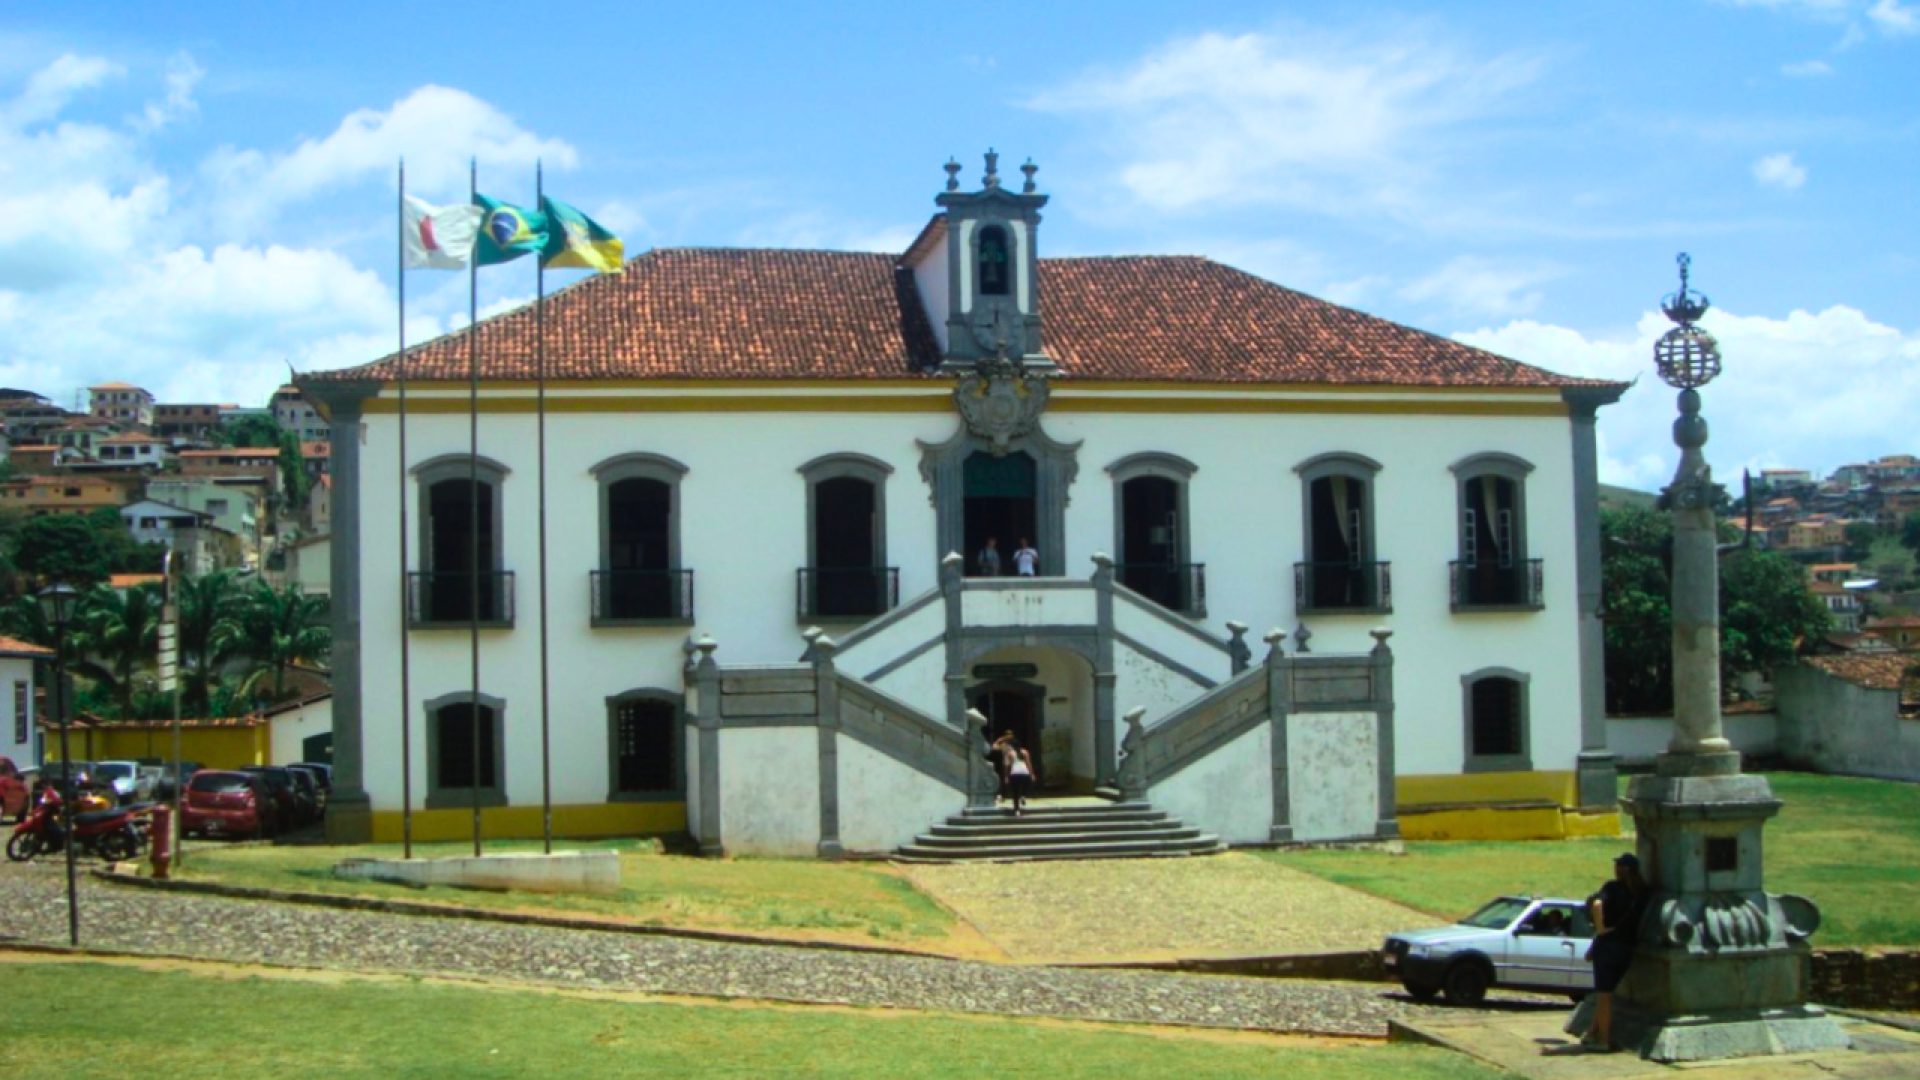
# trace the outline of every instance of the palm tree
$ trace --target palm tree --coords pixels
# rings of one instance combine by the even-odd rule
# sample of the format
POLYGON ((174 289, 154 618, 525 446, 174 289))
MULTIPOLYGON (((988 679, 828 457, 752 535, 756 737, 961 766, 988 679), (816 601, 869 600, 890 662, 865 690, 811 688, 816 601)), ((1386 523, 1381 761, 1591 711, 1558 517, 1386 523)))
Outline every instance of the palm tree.
POLYGON ((162 604, 160 588, 146 584, 121 592, 106 584, 94 586, 81 597, 75 628, 70 632, 76 654, 85 657, 74 666, 109 687, 121 717, 131 717, 135 673, 156 660, 162 604))
POLYGON ((258 580, 243 593, 235 612, 219 624, 214 635, 220 646, 248 656, 251 666, 243 686, 249 697, 258 698, 261 683, 271 676, 271 698, 276 701, 285 697, 285 671, 299 661, 324 662, 331 650, 331 632, 327 597, 308 595, 291 585, 278 590, 258 580))
POLYGON ((206 715, 220 669, 230 657, 237 642, 218 632, 221 622, 236 618, 242 605, 242 597, 230 572, 222 570, 195 577, 177 579, 176 592, 183 709, 191 715, 206 715))

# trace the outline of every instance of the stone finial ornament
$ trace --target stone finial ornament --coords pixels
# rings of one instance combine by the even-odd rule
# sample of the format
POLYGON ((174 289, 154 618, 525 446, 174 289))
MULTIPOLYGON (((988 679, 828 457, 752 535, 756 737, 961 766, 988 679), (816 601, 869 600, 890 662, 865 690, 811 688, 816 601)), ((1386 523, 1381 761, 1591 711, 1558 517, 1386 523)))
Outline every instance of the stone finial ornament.
POLYGON ((945 187, 947 191, 957 191, 959 187, 958 176, 963 167, 951 156, 948 161, 942 166, 947 175, 945 187))
POLYGON ((1313 635, 1305 623, 1301 623, 1297 628, 1293 636, 1296 643, 1298 653, 1305 654, 1310 652, 1309 643, 1313 635))
POLYGON ((1034 175, 1039 167, 1029 157, 1019 169, 1026 177, 1021 191, 1025 194, 1033 194, 1037 189, 1034 179, 1034 175))
POLYGON ((994 149, 990 148, 985 154, 985 174, 983 178, 983 188, 994 189, 1000 187, 1000 178, 997 170, 998 154, 994 149))

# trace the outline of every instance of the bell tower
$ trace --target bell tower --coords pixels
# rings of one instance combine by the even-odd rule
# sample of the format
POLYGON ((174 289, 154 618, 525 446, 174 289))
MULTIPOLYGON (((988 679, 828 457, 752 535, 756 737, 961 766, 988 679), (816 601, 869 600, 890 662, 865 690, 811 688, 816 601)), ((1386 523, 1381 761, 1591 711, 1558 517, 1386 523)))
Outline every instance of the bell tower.
POLYGON ((981 190, 961 193, 958 175, 962 167, 951 159, 944 167, 947 174, 946 190, 935 200, 945 211, 946 237, 947 299, 944 370, 974 369, 982 360, 1002 361, 1042 372, 1053 370, 1053 362, 1043 354, 1037 271, 1037 231, 1048 196, 1037 193, 1034 177, 1037 167, 1029 160, 1019 168, 1025 178, 1018 193, 1004 187, 998 169, 998 153, 987 150, 981 190))

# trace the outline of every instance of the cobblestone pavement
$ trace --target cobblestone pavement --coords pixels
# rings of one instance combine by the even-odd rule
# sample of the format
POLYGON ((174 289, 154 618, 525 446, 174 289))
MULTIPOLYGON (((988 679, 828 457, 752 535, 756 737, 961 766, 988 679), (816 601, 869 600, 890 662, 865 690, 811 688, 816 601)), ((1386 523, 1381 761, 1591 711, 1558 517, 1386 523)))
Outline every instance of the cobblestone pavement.
MULTIPOLYGON (((85 880, 82 898, 82 945, 95 948, 311 967, 511 979, 584 988, 912 1009, 1380 1036, 1391 1017, 1428 1010, 1385 986, 1045 968, 714 943, 589 931, 512 926, 459 919, 425 918, 137 890, 85 880)), ((0 865, 0 948, 8 941, 61 945, 67 942, 64 879, 58 865, 0 865)), ((1550 999, 1513 997, 1498 1003, 1502 1009, 1552 1007, 1550 999)))
POLYGON ((1432 917, 1247 853, 1230 852, 1199 859, 1163 859, 910 865, 906 876, 972 924, 1017 961, 1053 963, 1230 955, 1275 955, 1360 950, 1377 947, 1387 933, 1433 923, 1432 917))

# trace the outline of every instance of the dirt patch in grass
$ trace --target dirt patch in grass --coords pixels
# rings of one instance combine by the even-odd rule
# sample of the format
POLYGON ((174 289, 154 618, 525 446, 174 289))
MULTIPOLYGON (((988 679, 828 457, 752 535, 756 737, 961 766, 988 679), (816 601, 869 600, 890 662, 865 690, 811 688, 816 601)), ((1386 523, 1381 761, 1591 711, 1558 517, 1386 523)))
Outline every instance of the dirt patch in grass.
POLYGON ((1315 953, 1376 948, 1386 933, 1421 922, 1420 913, 1248 853, 1235 852, 1203 858, 913 865, 905 871, 920 888, 948 906, 1017 960, 1029 962, 1082 962, 1183 957, 1315 953))

